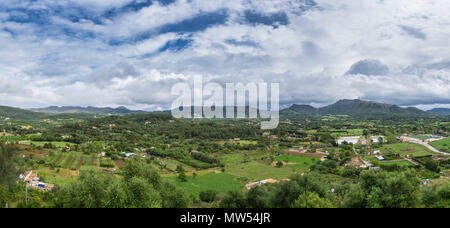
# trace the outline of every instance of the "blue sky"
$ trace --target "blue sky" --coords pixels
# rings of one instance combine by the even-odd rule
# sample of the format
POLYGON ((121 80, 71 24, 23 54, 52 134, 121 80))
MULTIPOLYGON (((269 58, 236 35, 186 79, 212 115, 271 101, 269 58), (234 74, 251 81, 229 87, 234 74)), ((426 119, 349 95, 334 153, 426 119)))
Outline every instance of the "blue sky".
POLYGON ((170 95, 170 88, 175 83, 188 80, 196 75, 202 75, 207 80, 221 83, 261 81, 280 82, 281 91, 280 100, 283 105, 295 103, 319 106, 328 104, 340 99, 359 98, 422 108, 450 107, 450 56, 448 38, 450 34, 450 2, 443 0, 432 1, 410 0, 348 0, 344 1, 326 0, 144 0, 2 0, 0 6, 0 104, 27 108, 54 105, 109 106, 125 106, 137 109, 163 109, 168 107, 173 99, 170 95))

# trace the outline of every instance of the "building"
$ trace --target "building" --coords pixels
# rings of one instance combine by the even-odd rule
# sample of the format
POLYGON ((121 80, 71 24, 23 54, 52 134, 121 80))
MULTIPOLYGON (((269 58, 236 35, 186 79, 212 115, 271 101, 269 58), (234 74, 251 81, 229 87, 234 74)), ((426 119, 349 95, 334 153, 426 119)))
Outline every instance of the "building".
MULTIPOLYGON (((245 185, 245 188, 248 190, 257 186, 259 186, 265 184, 269 184, 267 183, 271 184, 280 182, 279 180, 271 179, 265 179, 267 180, 262 180, 257 182, 247 183, 249 184, 245 185)), ((290 181, 290 179, 283 179, 280 181, 290 181)))
POLYGON ((31 171, 25 174, 21 174, 19 177, 21 181, 26 182, 26 185, 31 188, 40 190, 45 191, 50 191, 54 188, 54 184, 50 184, 42 182, 40 180, 36 172, 31 171))

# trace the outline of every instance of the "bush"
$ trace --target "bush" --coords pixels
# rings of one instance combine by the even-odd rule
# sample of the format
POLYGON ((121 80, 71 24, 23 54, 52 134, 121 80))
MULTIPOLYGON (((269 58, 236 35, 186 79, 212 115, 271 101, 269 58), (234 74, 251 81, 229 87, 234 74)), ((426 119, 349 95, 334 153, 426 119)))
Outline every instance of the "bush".
POLYGON ((199 195, 201 201, 211 203, 209 202, 214 202, 217 198, 217 192, 214 190, 207 190, 200 192, 199 195))

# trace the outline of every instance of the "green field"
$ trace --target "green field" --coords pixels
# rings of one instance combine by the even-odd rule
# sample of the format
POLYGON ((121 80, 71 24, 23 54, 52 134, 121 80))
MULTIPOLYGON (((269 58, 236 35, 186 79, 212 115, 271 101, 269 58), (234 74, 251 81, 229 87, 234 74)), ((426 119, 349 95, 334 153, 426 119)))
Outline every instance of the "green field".
POLYGON ((397 144, 392 144, 384 145, 380 150, 384 153, 396 153, 404 156, 408 155, 411 157, 415 157, 422 156, 431 155, 435 154, 423 146, 417 144, 403 143, 399 143, 397 144))
POLYGON ((349 129, 345 130, 329 130, 332 132, 331 135, 331 136, 335 137, 344 136, 358 136, 363 134, 364 129, 349 129))
POLYGON ((237 151, 233 153, 229 154, 219 154, 217 157, 222 163, 228 165, 228 164, 232 164, 241 163, 247 161, 258 160, 265 159, 270 157, 270 153, 263 151, 254 150, 252 151, 237 151))
POLYGON ((388 165, 386 166, 392 165, 407 166, 412 166, 413 164, 405 160, 401 161, 385 161, 378 163, 381 165, 388 165))
POLYGON ((43 147, 46 143, 52 143, 54 147, 55 146, 59 148, 61 147, 65 147, 67 145, 75 145, 75 144, 67 142, 58 142, 52 141, 54 142, 42 141, 31 141, 27 140, 29 141, 21 141, 18 143, 25 145, 29 145, 34 144, 35 146, 39 146, 43 147))
POLYGON ((181 162, 174 159, 157 159, 158 162, 163 162, 163 164, 165 164, 168 171, 175 171, 178 165, 181 165, 186 172, 191 172, 195 171, 195 168, 187 165, 181 162))
POLYGON ((178 186, 183 189, 188 193, 198 195, 201 191, 208 190, 215 190, 220 193, 225 193, 229 191, 235 191, 240 190, 244 188, 244 184, 241 184, 237 179, 237 177, 227 173, 216 173, 212 172, 204 174, 200 174, 194 178, 193 176, 188 176, 188 182, 181 182, 176 175, 168 175, 162 178, 174 183, 178 186))
POLYGON ((236 142, 241 145, 256 145, 259 143, 256 141, 250 141, 246 140, 243 140, 236 142))
POLYGON ((274 179, 287 178, 291 177, 295 173, 300 173, 309 170, 310 166, 309 164, 297 163, 286 165, 280 168, 274 166, 270 164, 265 163, 261 161, 252 161, 250 162, 226 167, 226 172, 236 176, 245 178, 249 181, 255 181, 272 178, 274 179))
POLYGON ((316 157, 308 157, 294 156, 285 155, 274 158, 277 161, 279 161, 291 163, 306 163, 310 165, 312 165, 318 162, 320 159, 316 157))
POLYGON ((432 137, 421 135, 413 135, 415 136, 410 136, 411 138, 415 138, 421 140, 431 139, 430 138, 432 137))
POLYGON ((443 139, 429 143, 432 146, 443 152, 447 152, 450 153, 450 138, 447 138, 443 139))

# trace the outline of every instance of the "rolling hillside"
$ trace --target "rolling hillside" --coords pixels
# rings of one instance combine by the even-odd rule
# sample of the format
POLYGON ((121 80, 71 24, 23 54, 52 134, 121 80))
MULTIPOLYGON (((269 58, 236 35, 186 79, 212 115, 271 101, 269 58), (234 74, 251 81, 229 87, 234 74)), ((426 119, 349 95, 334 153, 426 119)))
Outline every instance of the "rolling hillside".
POLYGON ((450 109, 448 108, 436 108, 434 109, 428 110, 428 112, 439 115, 450 115, 450 109))
POLYGON ((68 106, 51 106, 51 107, 36 109, 32 109, 33 111, 45 113, 51 113, 55 114, 60 113, 87 113, 101 115, 119 115, 135 113, 142 113, 145 111, 136 111, 130 110, 125 107, 122 106, 117 108, 103 107, 99 108, 100 107, 94 107, 88 106, 90 107, 68 106))
POLYGON ((0 119, 21 119, 26 120, 37 119, 45 117, 46 115, 42 113, 38 113, 22 109, 4 106, 0 106, 0 119))
POLYGON ((402 108, 398 106, 394 105, 387 104, 369 101, 357 100, 340 100, 334 104, 330 105, 320 108, 315 108, 310 106, 304 105, 294 105, 287 109, 281 110, 281 115, 285 117, 299 116, 330 115, 348 115, 354 117, 379 118, 402 117, 420 117, 431 116, 432 114, 426 112, 416 108, 402 108))

